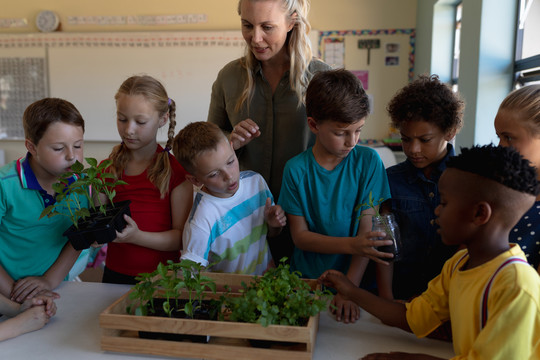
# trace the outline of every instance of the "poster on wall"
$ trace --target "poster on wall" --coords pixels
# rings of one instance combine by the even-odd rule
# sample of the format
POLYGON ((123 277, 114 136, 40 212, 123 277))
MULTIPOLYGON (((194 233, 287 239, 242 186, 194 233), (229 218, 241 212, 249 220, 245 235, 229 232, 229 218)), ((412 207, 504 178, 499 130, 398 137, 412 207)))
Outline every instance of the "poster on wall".
POLYGON ((400 48, 400 44, 398 43, 387 43, 386 46, 386 52, 389 53, 398 53, 400 48))
POLYGON ((399 57, 397 56, 386 56, 385 59, 385 65, 388 66, 398 66, 399 64, 399 57))
POLYGON ((335 68, 344 68, 344 58, 345 50, 344 39, 338 37, 336 38, 329 38, 325 39, 324 46, 324 61, 328 64, 335 68))
POLYGON ((368 90, 368 85, 369 85, 368 81, 369 71, 365 70, 351 70, 351 71, 354 75, 358 77, 361 82, 363 86, 364 90, 368 90))

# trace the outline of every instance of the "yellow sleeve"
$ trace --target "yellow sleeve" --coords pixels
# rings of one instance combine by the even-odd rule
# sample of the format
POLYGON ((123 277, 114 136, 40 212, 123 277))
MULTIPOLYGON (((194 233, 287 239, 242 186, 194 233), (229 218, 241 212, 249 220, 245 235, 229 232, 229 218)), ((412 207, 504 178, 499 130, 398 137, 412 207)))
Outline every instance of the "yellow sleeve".
POLYGON ((539 305, 540 295, 538 275, 534 273, 534 269, 526 269, 526 265, 516 265, 513 271, 506 271, 497 278, 489 294, 488 303, 488 318, 485 326, 474 340, 469 351, 452 359, 486 359, 495 360, 518 359, 540 359, 540 309, 539 305))
POLYGON ((446 262, 440 274, 429 282, 427 290, 422 294, 406 304, 407 311, 406 316, 409 326, 415 335, 419 337, 426 336, 438 327, 444 322, 450 319, 449 304, 449 300, 448 296, 449 292, 450 280, 455 261, 453 258, 446 262))

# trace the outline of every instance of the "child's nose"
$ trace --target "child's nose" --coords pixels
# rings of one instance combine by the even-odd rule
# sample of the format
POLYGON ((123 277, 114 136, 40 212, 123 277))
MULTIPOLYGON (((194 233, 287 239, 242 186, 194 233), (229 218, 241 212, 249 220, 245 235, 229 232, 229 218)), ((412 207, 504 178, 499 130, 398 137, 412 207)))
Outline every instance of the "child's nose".
POLYGON ((67 148, 66 155, 66 159, 69 160, 73 160, 75 157, 73 149, 67 148))
POLYGON ((357 142, 356 136, 351 134, 351 135, 346 136, 345 143, 346 146, 348 147, 352 147, 356 145, 356 140, 357 142))
POLYGON ((129 121, 127 124, 127 125, 126 129, 128 134, 133 134, 135 131, 136 126, 135 122, 129 121))
POLYGON ((416 140, 412 140, 414 141, 411 141, 411 145, 410 146, 411 152, 415 153, 420 152, 421 146, 420 141, 416 140))

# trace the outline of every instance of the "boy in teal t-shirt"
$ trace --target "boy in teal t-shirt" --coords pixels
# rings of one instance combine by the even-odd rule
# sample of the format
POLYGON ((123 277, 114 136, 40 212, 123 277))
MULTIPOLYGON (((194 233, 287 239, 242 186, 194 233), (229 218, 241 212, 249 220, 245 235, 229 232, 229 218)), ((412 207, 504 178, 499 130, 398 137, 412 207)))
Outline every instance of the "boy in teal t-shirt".
MULTIPOLYGON (((84 121, 77 109, 70 103, 62 99, 46 98, 29 105, 22 118, 25 132, 25 145, 28 151, 27 155, 0 168, 0 266, 0 294, 20 303, 44 290, 53 290, 65 279, 73 278, 83 271, 86 266, 89 251, 77 252, 62 234, 72 223, 66 216, 38 219, 44 208, 55 202, 55 193, 52 187, 62 173, 67 172, 76 160, 83 162, 83 145, 84 121)), ((88 205, 86 200, 80 198, 82 205, 88 205)))
MULTIPOLYGON (((369 100, 358 79, 348 71, 340 69, 318 73, 311 81, 306 92, 306 106, 309 127, 316 136, 316 145, 286 162, 279 202, 286 213, 295 247, 291 266, 302 273, 304 277, 317 278, 327 269, 339 269, 346 273, 352 282, 359 285, 368 262, 368 258, 387 265, 381 258, 392 258, 391 254, 379 252, 374 247, 391 244, 391 241, 373 240, 382 234, 371 231, 371 216, 375 211, 367 206, 356 207, 368 203, 370 192, 374 199, 389 199, 390 193, 385 168, 377 153, 372 149, 356 145, 369 111, 369 100)), ((333 300, 337 320, 348 322, 357 320, 359 315, 358 306, 352 302, 343 301, 338 294, 333 300)), ((391 298, 390 283, 382 280, 379 284, 379 294, 391 298)), ((386 266, 387 270, 380 279, 390 280, 391 270, 386 266)))

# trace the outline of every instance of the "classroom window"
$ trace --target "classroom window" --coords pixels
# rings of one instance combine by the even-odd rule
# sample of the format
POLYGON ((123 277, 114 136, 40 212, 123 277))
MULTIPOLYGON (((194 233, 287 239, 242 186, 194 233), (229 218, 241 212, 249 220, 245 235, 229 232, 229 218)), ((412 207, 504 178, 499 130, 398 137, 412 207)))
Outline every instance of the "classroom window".
POLYGON ((536 84, 540 84, 540 43, 536 34, 540 33, 540 1, 536 0, 520 0, 519 5, 516 37, 515 62, 514 68, 515 78, 514 87, 518 88, 525 85, 536 84))
POLYGON ((458 90, 459 65, 460 61, 460 48, 461 36, 462 16, 463 6, 461 2, 456 5, 455 16, 454 42, 453 53, 452 66, 451 83, 453 90, 457 92, 458 90))

